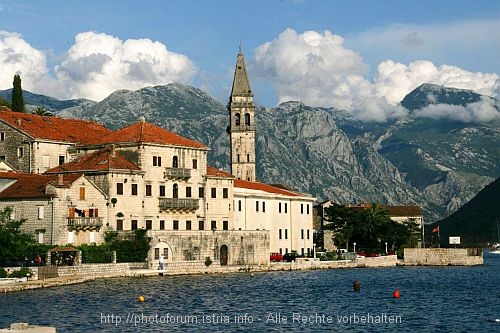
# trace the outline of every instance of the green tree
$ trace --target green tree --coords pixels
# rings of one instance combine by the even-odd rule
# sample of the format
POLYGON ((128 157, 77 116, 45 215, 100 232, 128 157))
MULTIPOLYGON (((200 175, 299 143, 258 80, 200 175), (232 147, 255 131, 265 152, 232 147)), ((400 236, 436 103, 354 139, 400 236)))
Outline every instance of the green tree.
POLYGON ((21 85, 21 79, 18 73, 14 77, 12 95, 12 99, 11 103, 12 107, 12 111, 19 112, 25 112, 25 106, 23 97, 23 93, 21 85))
POLYGON ((26 250, 29 246, 35 242, 33 236, 22 232, 20 229, 22 225, 26 220, 22 219, 15 220, 11 219, 12 211, 12 207, 7 207, 2 211, 0 211, 0 266, 4 266, 11 265, 17 262, 22 262, 27 255, 26 250))
POLYGON ((11 106, 10 102, 1 97, 0 98, 0 107, 4 106, 10 109, 11 107, 11 106))
POLYGON ((37 106, 32 113, 37 115, 44 116, 54 116, 54 114, 44 106, 37 106))

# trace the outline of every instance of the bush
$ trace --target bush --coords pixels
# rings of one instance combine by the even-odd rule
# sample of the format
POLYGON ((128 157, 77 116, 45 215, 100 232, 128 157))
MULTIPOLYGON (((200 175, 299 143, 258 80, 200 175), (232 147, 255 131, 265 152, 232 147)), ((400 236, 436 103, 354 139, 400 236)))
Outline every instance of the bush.
POLYGON ((33 275, 32 274, 30 269, 26 267, 22 267, 20 270, 16 270, 11 273, 10 273, 8 277, 13 278, 21 278, 29 276, 33 275))
POLYGON ((7 272, 4 268, 0 268, 0 278, 7 278, 7 272))
POLYGON ((205 260, 205 264, 208 268, 213 262, 210 257, 206 257, 205 260))
POLYGON ((108 244, 98 245, 88 245, 84 244, 86 245, 81 245, 77 248, 82 252, 82 263, 112 263, 112 251, 108 244))
POLYGON ((146 260, 148 253, 150 249, 150 239, 146 235, 147 230, 143 229, 136 229, 133 235, 128 236, 127 239, 122 240, 118 240, 113 234, 109 234, 107 239, 110 240, 109 246, 110 250, 116 251, 117 257, 117 262, 143 262, 146 260))

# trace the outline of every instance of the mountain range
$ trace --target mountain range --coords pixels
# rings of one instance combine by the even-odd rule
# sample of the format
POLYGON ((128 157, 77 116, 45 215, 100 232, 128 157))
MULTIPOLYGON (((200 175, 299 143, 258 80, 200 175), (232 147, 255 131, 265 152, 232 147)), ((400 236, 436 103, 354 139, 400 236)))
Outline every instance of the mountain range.
MULTIPOLYGON (((257 176, 260 181, 273 184, 280 184, 314 195, 319 201, 332 199, 342 204, 376 202, 393 205, 418 205, 423 208, 425 222, 430 223, 452 214, 500 175, 500 124, 498 120, 480 123, 412 116, 416 112, 430 105, 445 105, 466 106, 486 98, 471 91, 424 84, 405 96, 401 103, 409 112, 408 118, 381 123, 361 121, 353 117, 349 112, 333 108, 313 107, 294 101, 286 102, 274 107, 256 107, 256 132, 257 176)), ((229 171, 229 137, 226 131, 228 124, 228 112, 225 106, 201 90, 187 85, 171 84, 145 88, 135 91, 124 90, 116 91, 100 102, 83 99, 64 101, 23 91, 26 105, 44 106, 57 116, 94 120, 112 129, 120 128, 137 121, 142 115, 150 122, 182 135, 202 142, 210 147, 209 162, 212 166, 229 171)), ((0 95, 10 101, 10 90, 3 90, 0 95)))

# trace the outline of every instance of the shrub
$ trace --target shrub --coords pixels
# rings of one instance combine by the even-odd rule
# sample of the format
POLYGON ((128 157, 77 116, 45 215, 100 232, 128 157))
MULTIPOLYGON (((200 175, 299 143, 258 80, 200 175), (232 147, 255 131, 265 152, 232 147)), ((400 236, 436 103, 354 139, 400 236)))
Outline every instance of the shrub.
POLYGON ((205 259, 205 263, 206 267, 209 267, 213 262, 210 257, 206 257, 205 259))
POLYGON ((4 268, 0 268, 0 278, 7 278, 7 272, 4 268))
POLYGON ((32 274, 30 269, 26 267, 22 267, 20 270, 16 270, 10 273, 9 276, 11 278, 21 278, 29 276, 27 275, 31 276, 32 274))

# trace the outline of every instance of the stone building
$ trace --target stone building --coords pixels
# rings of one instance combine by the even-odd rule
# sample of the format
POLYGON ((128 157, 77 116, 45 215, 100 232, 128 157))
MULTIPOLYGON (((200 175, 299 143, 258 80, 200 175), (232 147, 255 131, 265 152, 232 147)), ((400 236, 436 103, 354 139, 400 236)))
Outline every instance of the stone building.
MULTIPOLYGON (((255 172, 255 109, 241 49, 237 57, 232 92, 228 106, 230 122, 229 131, 231 143, 231 174, 207 165, 208 147, 201 143, 178 135, 148 122, 144 118, 115 132, 93 122, 4 111, 0 112, 0 157, 5 165, 18 171, 17 182, 37 175, 47 179, 45 189, 53 189, 55 179, 73 180, 65 190, 47 198, 44 210, 54 212, 50 221, 52 238, 38 236, 40 241, 57 244, 101 243, 105 231, 129 232, 136 229, 146 229, 153 245, 148 259, 151 267, 157 266, 160 254, 164 255, 167 262, 212 259, 217 260, 223 265, 268 263, 270 252, 298 251, 307 254, 312 252, 312 206, 315 199, 308 195, 286 189, 257 182, 255 172), (74 217, 99 218, 93 229, 75 229, 74 217), (57 202, 57 209, 51 209, 50 202, 57 202), (84 184, 86 197, 81 196, 84 184)), ((41 227, 37 217, 27 210, 21 214, 29 219, 26 225, 33 233, 47 234, 48 226, 41 227)), ((7 187, 0 187, 0 206, 14 205, 16 200, 25 202, 30 199, 21 195, 17 198, 8 197, 7 187)), ((5 176, 6 184, 14 179, 5 176)))

